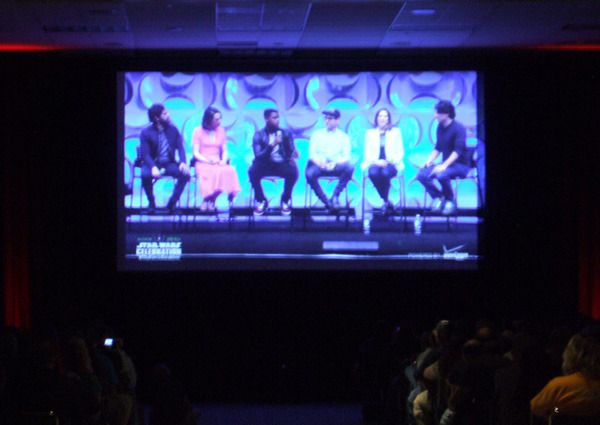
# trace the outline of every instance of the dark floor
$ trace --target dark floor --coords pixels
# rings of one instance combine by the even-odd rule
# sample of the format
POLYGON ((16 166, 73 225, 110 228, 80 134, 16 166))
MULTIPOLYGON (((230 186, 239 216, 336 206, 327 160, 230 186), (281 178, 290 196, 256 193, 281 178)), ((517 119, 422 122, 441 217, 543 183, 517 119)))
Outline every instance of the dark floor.
MULTIPOLYGON (((207 405, 196 405, 194 410, 200 413, 197 425, 358 425, 362 424, 361 415, 361 409, 359 405, 329 404, 282 405, 205 404, 207 405)), ((148 422, 148 414, 146 414, 146 425, 148 422)))

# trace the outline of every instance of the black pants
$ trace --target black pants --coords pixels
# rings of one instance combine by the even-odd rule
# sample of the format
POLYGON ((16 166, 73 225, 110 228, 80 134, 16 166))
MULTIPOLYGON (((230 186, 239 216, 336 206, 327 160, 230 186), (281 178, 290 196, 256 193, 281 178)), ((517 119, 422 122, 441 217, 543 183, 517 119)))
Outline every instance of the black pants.
POLYGON ((327 198, 322 189, 317 179, 322 176, 334 176, 339 178, 338 182, 333 192, 333 197, 338 197, 347 185, 350 180, 351 180, 354 169, 353 165, 349 163, 336 164, 334 169, 329 171, 321 168, 311 161, 309 161, 307 165, 305 174, 308 183, 317 196, 323 203, 327 203, 327 198))
POLYGON ((258 202, 262 202, 266 200, 261 183, 261 179, 266 176, 278 176, 284 178, 284 189, 281 197, 281 201, 286 203, 290 201, 292 190, 298 178, 298 169, 294 161, 277 163, 278 162, 257 162, 255 161, 248 170, 249 178, 255 193, 255 200, 258 202))
POLYGON ((368 175, 380 196, 384 201, 388 201, 388 197, 391 184, 391 179, 397 175, 397 171, 396 167, 392 164, 388 163, 387 165, 383 167, 376 165, 371 165, 368 169, 368 175))
MULTIPOLYGON (((167 176, 171 176, 177 179, 175 187, 168 203, 169 206, 174 206, 179 199, 185 187, 186 183, 190 180, 190 176, 181 172, 178 164, 171 162, 166 164, 158 165, 157 163, 157 167, 164 168, 165 171, 163 175, 167 176)), ((151 172, 151 167, 144 164, 142 167, 142 184, 150 205, 154 205, 153 182, 153 178, 151 172)))
POLYGON ((420 169, 417 179, 423 186, 432 199, 443 197, 445 200, 454 201, 454 196, 451 184, 451 179, 458 177, 463 178, 468 174, 470 167, 464 164, 455 162, 449 166, 446 170, 439 174, 430 175, 435 165, 420 169), (441 187, 441 189, 437 187, 435 180, 438 180, 441 187))

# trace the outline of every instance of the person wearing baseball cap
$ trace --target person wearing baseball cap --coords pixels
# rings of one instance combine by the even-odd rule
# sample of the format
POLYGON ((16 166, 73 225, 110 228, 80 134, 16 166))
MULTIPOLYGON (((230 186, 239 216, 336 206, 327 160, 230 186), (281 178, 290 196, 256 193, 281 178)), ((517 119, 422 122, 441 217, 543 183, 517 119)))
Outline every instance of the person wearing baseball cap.
POLYGON ((317 196, 330 211, 334 211, 340 209, 339 196, 353 176, 354 166, 350 161, 351 146, 348 135, 338 128, 341 115, 338 109, 324 110, 325 128, 316 130, 311 136, 309 148, 309 159, 305 174, 308 183, 317 196), (334 176, 339 178, 331 198, 328 199, 320 185, 318 179, 322 176, 334 176))

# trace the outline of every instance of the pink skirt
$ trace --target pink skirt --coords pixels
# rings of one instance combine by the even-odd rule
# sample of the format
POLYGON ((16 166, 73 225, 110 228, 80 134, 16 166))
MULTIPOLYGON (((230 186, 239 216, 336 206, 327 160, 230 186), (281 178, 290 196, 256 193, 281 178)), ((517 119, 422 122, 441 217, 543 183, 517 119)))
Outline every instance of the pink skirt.
POLYGON ((241 191, 241 189, 236 171, 231 165, 217 165, 202 163, 198 163, 195 165, 196 173, 200 187, 200 191, 203 198, 222 192, 235 195, 241 191))

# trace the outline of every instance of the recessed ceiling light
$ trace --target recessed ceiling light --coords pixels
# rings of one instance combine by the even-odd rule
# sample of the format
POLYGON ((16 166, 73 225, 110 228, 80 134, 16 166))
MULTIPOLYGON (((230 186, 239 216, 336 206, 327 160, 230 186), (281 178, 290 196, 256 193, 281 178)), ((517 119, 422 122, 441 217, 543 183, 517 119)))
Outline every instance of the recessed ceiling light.
POLYGON ((429 8, 427 9, 415 9, 411 10, 411 14, 414 16, 432 16, 436 14, 436 10, 434 9, 429 8))

